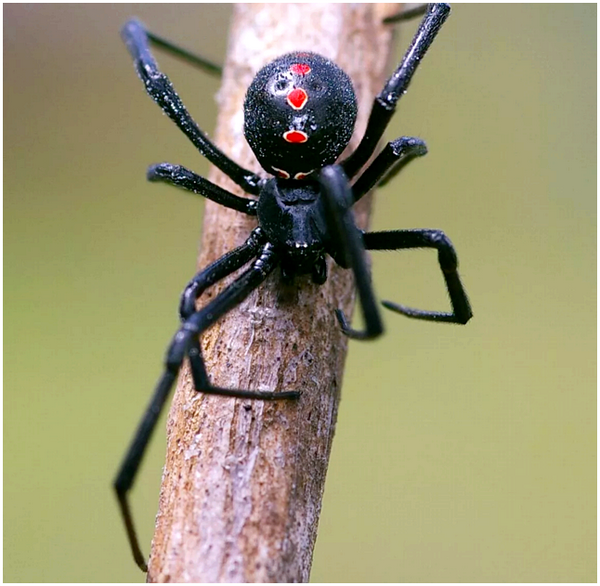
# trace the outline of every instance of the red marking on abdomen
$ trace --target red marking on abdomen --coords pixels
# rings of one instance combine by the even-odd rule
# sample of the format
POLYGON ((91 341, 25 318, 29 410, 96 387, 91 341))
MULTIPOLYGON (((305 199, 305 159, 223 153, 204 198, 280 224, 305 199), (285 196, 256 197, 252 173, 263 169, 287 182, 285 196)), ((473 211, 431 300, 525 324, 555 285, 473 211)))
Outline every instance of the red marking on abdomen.
POLYGON ((305 143, 308 139, 308 135, 302 131, 294 130, 284 132, 283 137, 287 142, 292 143, 305 143))
POLYGON ((286 171, 275 167, 273 165, 272 169, 276 172, 277 176, 284 179, 288 179, 290 178, 290 174, 286 171))
POLYGON ((308 95, 303 89, 295 88, 289 93, 287 97, 287 101, 290 106, 296 110, 302 109, 305 105, 308 99, 308 95))
POLYGON ((307 178, 313 171, 312 169, 311 171, 305 172, 300 172, 295 174, 294 177, 295 180, 303 180, 307 178))
POLYGON ((308 64, 304 63, 295 63, 290 66, 290 69, 293 73, 304 76, 305 75, 311 71, 311 67, 308 64))

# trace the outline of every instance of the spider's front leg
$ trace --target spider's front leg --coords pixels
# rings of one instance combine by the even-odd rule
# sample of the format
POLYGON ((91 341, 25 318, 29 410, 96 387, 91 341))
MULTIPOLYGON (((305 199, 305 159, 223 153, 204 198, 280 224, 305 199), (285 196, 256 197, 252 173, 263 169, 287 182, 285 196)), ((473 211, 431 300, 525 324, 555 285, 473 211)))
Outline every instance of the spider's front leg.
POLYGON ((405 230, 374 232, 363 233, 364 247, 369 250, 392 250, 422 248, 435 248, 438 252, 438 261, 444 277, 452 306, 452 312, 441 312, 421 310, 404 306, 388 301, 382 302, 385 307, 391 310, 413 318, 424 320, 466 324, 473 315, 467 295, 459 277, 457 269, 458 262, 456 252, 449 238, 441 230, 420 229, 416 230, 405 230))
POLYGON ((199 390, 206 393, 265 400, 298 398, 300 393, 296 391, 271 392, 247 391, 214 387, 210 385, 199 349, 198 336, 212 325, 222 316, 244 300, 251 292, 259 286, 276 267, 279 261, 279 256, 270 244, 263 244, 263 236, 257 228, 244 245, 218 260, 196 276, 185 289, 180 308, 182 314, 189 314, 174 337, 167 352, 164 371, 124 458, 114 481, 114 486, 134 558, 140 569, 147 572, 147 565, 139 544, 129 503, 128 496, 155 426, 173 386, 186 354, 193 352, 192 370, 196 369, 195 380, 204 373, 199 390), (193 311, 194 300, 204 289, 242 266, 252 258, 258 256, 250 268, 218 295, 214 300, 198 311, 193 311), (196 346, 199 352, 192 351, 196 346))
MULTIPOLYGON (((119 469, 114 485, 134 559, 142 571, 147 571, 146 562, 140 547, 129 504, 128 495, 136 476, 148 443, 177 376, 179 367, 166 369, 159 382, 119 469)), ((257 255, 263 240, 260 230, 256 229, 244 245, 227 254, 196 275, 184 291, 180 305, 180 316, 187 318, 195 311, 194 302, 203 290, 236 270, 257 255)), ((192 337, 190 349, 190 360, 193 372, 203 371, 207 380, 203 362, 199 353, 199 342, 197 337, 192 337)))
POLYGON ((383 331, 383 326, 378 306, 372 286, 370 274, 366 259, 365 249, 362 243, 361 233, 355 225, 351 210, 354 200, 348 179, 339 164, 323 168, 319 177, 322 188, 322 195, 325 205, 326 224, 330 232, 331 249, 328 251, 338 263, 345 268, 352 268, 365 324, 365 330, 355 330, 350 327, 346 318, 341 310, 336 310, 336 315, 344 333, 354 339, 372 339, 378 337, 383 331))
MULTIPOLYGON (((196 311, 195 302, 203 292, 218 281, 233 273, 258 255, 260 248, 266 241, 262 228, 256 228, 251 235, 243 245, 228 253, 200 272, 188 283, 181 296, 179 312, 182 323, 186 322, 196 311)), ((191 340, 188 355, 195 390, 203 390, 211 387, 201 352, 199 337, 194 335, 191 340)))
POLYGON ((264 238, 258 228, 245 245, 233 252, 231 257, 217 266, 218 261, 212 265, 215 269, 214 274, 204 270, 188 285, 182 297, 181 312, 185 318, 181 327, 174 337, 166 355, 166 369, 170 371, 178 371, 186 354, 192 349, 192 372, 196 390, 205 393, 253 399, 271 400, 299 398, 299 391, 253 391, 215 387, 209 381, 197 341, 200 335, 210 327, 220 318, 240 303, 267 278, 280 262, 279 254, 270 243, 263 244, 258 251, 258 257, 246 271, 228 286, 214 299, 204 307, 187 315, 193 305, 192 299, 198 296, 204 289, 215 281, 218 274, 230 273, 244 264, 244 259, 252 248, 256 245, 256 240, 264 238))

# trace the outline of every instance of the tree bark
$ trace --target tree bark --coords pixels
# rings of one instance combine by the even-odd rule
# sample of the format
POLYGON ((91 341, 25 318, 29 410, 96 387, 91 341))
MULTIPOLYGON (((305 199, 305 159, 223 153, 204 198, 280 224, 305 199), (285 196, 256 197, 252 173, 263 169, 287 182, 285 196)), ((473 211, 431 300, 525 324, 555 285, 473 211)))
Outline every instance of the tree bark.
MULTIPOLYGON (((339 307, 350 316, 354 300, 352 275, 328 259, 329 280, 320 287, 302 276, 292 285, 282 285, 278 270, 237 308, 229 313, 203 336, 202 347, 212 382, 220 387, 269 390, 302 390, 301 399, 271 402, 207 395, 194 391, 187 366, 183 368, 169 417, 167 454, 148 577, 153 582, 303 582, 308 581, 329 456, 336 421, 347 341, 341 332, 333 311, 339 307)), ((308 50, 323 54, 341 66, 353 80, 359 105, 359 120, 350 148, 355 148, 363 133, 374 96, 378 93, 391 69, 387 64, 392 41, 392 27, 382 25, 382 18, 398 10, 399 4, 239 4, 235 9, 222 85, 218 98, 220 110, 215 141, 234 161, 256 172, 262 172, 243 136, 242 107, 245 91, 258 69, 277 56, 293 50, 308 50)), ((207 201, 199 267, 203 267, 245 241, 255 223, 253 219, 207 201)), ((370 198, 366 196, 354 210, 358 225, 366 228, 370 198)), ((235 193, 243 195, 229 179, 213 168, 208 176, 214 182, 235 193)), ((216 295, 231 278, 200 297, 199 306, 216 295)))

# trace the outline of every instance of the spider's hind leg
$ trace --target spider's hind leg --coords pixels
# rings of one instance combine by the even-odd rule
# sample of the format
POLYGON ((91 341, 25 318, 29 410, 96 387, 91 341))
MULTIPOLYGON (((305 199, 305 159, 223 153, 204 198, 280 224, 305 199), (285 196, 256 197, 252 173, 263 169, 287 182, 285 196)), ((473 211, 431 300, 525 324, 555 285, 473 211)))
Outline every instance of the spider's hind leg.
POLYGON ((148 94, 206 158, 215 165, 236 183, 246 192, 256 195, 260 192, 260 176, 241 167, 222 152, 200 129, 190 115, 167 76, 161 72, 155 59, 150 49, 151 37, 143 24, 133 18, 122 27, 121 34, 129 52, 133 59, 135 68, 148 94))
POLYGON ((443 3, 428 4, 425 15, 409 47, 396 71, 390 77, 383 88, 374 101, 365 133, 356 150, 347 158, 340 163, 349 179, 355 177, 374 152, 389 122, 395 111, 398 100, 406 93, 414 74, 450 12, 450 5, 443 3))
POLYGON ((384 24, 391 24, 410 20, 419 16, 423 16, 427 11, 428 7, 428 3, 422 3, 408 9, 404 9, 396 13, 385 18, 383 21, 384 24))
POLYGON ((210 60, 189 51, 154 33, 146 29, 146 34, 148 38, 153 45, 194 66, 211 75, 218 77, 222 77, 222 66, 217 64, 210 60))

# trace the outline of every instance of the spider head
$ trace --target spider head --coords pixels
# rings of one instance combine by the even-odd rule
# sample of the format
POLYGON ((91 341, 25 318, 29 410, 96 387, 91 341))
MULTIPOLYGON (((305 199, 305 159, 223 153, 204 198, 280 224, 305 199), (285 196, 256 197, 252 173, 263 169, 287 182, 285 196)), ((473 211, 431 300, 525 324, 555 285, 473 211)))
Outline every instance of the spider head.
POLYGON ((357 115, 357 102, 350 78, 333 62, 317 54, 308 52, 294 52, 280 57, 261 69, 257 74, 247 91, 244 106, 244 132, 247 140, 262 167, 271 174, 286 179, 304 179, 314 171, 335 162, 347 145, 352 135, 357 115))

